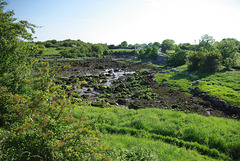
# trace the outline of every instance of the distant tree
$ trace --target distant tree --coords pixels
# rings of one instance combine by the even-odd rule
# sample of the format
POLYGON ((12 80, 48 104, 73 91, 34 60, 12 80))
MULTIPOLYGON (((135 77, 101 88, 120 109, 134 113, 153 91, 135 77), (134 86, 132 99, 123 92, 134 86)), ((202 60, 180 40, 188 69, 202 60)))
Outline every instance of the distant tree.
POLYGON ((154 46, 151 51, 149 57, 150 59, 155 60, 156 60, 158 53, 158 47, 156 46, 154 46))
POLYGON ((98 44, 94 44, 96 45, 92 45, 92 50, 93 52, 95 57, 99 57, 103 55, 103 46, 98 44))
POLYGON ((144 49, 140 49, 139 53, 138 54, 138 59, 142 59, 140 60, 144 59, 144 52, 145 54, 144 49))
POLYGON ((236 65, 237 61, 237 53, 239 49, 238 45, 237 47, 237 42, 234 40, 225 39, 221 41, 222 42, 217 43, 217 48, 220 52, 223 58, 223 65, 228 69, 229 69, 234 66, 236 65))
POLYGON ((179 44, 180 49, 185 50, 189 50, 191 48, 191 44, 189 43, 183 43, 179 44))
POLYGON ((206 35, 203 35, 199 41, 199 50, 206 51, 204 52, 208 51, 212 51, 214 50, 214 46, 213 46, 215 42, 215 39, 211 36, 208 35, 208 34, 204 34, 206 35))
POLYGON ((165 41, 164 39, 161 45, 162 52, 165 52, 165 54, 167 50, 173 50, 174 48, 175 41, 170 39, 166 39, 165 41))
POLYGON ((123 41, 121 44, 121 47, 125 48, 129 46, 128 45, 127 41, 123 41))
POLYGON ((115 49, 117 47, 113 44, 112 44, 107 47, 110 49, 115 49))
POLYGON ((153 44, 153 48, 155 46, 157 46, 158 48, 161 47, 161 44, 158 42, 154 42, 153 44))
POLYGON ((139 51, 138 58, 139 59, 143 60, 144 59, 149 59, 156 60, 158 52, 158 47, 155 47, 151 48, 153 47, 148 47, 146 50, 142 49, 139 51))
POLYGON ((148 45, 148 47, 153 47, 153 43, 151 41, 148 45))
POLYGON ((135 45, 129 44, 128 47, 130 49, 135 49, 135 45))

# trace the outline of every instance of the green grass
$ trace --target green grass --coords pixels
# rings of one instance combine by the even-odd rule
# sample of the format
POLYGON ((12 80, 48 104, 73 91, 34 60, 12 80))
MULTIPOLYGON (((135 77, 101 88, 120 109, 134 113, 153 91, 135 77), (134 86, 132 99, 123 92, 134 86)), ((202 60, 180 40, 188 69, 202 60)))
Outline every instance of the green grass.
POLYGON ((188 88, 191 87, 192 82, 197 81, 195 80, 200 80, 200 84, 196 87, 200 87, 200 90, 205 91, 209 94, 216 97, 220 98, 230 103, 240 105, 240 72, 238 71, 229 71, 221 72, 213 74, 206 74, 197 72, 193 72, 191 73, 187 71, 187 66, 186 65, 178 67, 180 71, 179 73, 175 73, 171 72, 166 74, 159 73, 155 75, 155 78, 157 82, 161 82, 161 80, 165 79, 167 80, 167 84, 171 85, 172 88, 177 89, 182 88, 184 91, 189 92, 188 88))
POLYGON ((117 52, 122 52, 123 51, 130 52, 136 49, 110 49, 110 51, 117 52))
POLYGON ((45 49, 42 55, 40 56, 48 56, 52 57, 57 56, 62 56, 58 53, 60 53, 60 50, 58 50, 55 48, 45 48, 45 49))
MULTIPOLYGON (((136 140, 146 139, 141 145, 145 148, 153 150, 156 156, 163 151, 167 151, 167 149, 178 148, 187 156, 188 150, 190 150, 203 156, 226 159, 230 157, 236 159, 240 159, 240 122, 238 121, 224 118, 210 117, 206 117, 195 114, 187 114, 183 112, 151 108, 138 110, 131 110, 123 108, 110 108, 82 107, 74 112, 75 117, 85 116, 89 118, 88 124, 94 126, 107 136, 107 138, 112 137, 112 144, 105 138, 105 144, 115 148, 119 147, 120 142, 123 148, 129 148, 127 145, 132 139, 138 142, 141 142, 136 140), (149 146, 155 141, 163 144, 160 151, 155 149, 157 145, 149 146), (126 139, 125 143, 117 140, 122 137, 126 139), (143 143, 146 142, 146 145, 143 143)), ((166 156, 175 157, 172 153, 166 153, 166 156)))
POLYGON ((140 138, 128 135, 105 134, 104 134, 103 137, 104 142, 105 146, 112 147, 112 149, 110 153, 111 158, 114 160, 150 160, 177 161, 184 161, 189 160, 193 161, 214 160, 216 160, 215 159, 199 154, 194 150, 190 150, 183 147, 184 148, 179 148, 178 146, 165 143, 163 141, 159 140, 154 140, 146 138, 140 138), (124 155, 120 154, 124 153, 124 155), (141 155, 136 155, 139 154, 141 155))

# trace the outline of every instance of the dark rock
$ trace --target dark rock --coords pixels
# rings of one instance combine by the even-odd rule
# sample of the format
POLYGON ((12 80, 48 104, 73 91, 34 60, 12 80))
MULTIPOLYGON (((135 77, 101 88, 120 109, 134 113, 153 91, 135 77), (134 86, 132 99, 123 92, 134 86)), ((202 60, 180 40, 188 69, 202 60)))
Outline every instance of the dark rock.
POLYGON ((224 101, 216 100, 214 103, 215 106, 222 109, 227 110, 229 109, 230 105, 224 101))
POLYGON ((136 104, 133 102, 129 104, 128 108, 131 109, 139 109, 140 107, 136 104))
POLYGON ((178 105, 172 105, 172 107, 170 108, 174 109, 178 108, 178 105))
POLYGON ((234 105, 230 107, 230 111, 234 113, 239 115, 240 113, 240 107, 239 107, 235 105, 234 105))
POLYGON ((205 101, 203 104, 204 106, 209 107, 211 106, 211 103, 209 101, 205 101))
POLYGON ((118 99, 117 102, 118 104, 123 105, 127 105, 128 103, 126 99, 118 99))

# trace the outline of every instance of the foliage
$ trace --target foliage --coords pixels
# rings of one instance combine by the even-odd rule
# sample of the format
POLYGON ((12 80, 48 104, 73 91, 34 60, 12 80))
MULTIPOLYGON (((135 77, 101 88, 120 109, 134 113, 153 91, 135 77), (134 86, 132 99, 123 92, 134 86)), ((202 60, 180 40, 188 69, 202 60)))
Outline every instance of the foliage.
POLYGON ((176 68, 181 72, 177 73, 171 72, 164 74, 164 75, 160 73, 155 75, 155 77, 156 81, 160 83, 163 79, 167 80, 167 84, 172 86, 170 87, 177 90, 181 88, 184 92, 189 92, 189 87, 191 87, 192 82, 199 80, 200 82, 198 86, 201 91, 205 91, 212 96, 219 98, 228 102, 229 103, 240 105, 239 96, 240 98, 240 92, 239 94, 240 88, 240 73, 237 71, 228 71, 211 74, 207 73, 203 73, 198 71, 190 72, 187 69, 187 65, 183 65, 185 66, 180 66, 176 68))
POLYGON ((200 69, 201 72, 209 73, 213 73, 217 71, 219 71, 220 67, 221 67, 222 57, 220 53, 215 51, 211 51, 213 52, 205 53, 203 56, 202 63, 200 69))
MULTIPOLYGON (((195 114, 188 114, 183 112, 150 108, 152 109, 146 109, 132 110, 121 108, 106 108, 102 109, 93 107, 84 108, 84 112, 80 109, 75 112, 73 116, 78 117, 82 115, 89 117, 89 124, 94 125, 104 133, 110 134, 125 135, 134 137, 144 139, 145 144, 142 144, 143 147, 146 147, 147 142, 153 139, 157 141, 161 140, 169 144, 171 144, 189 149, 195 150, 203 155, 230 160, 230 156, 233 159, 239 159, 239 148, 240 144, 239 135, 239 121, 223 118, 211 117, 207 117, 195 114)), ((123 141, 127 147, 132 144, 130 138, 129 140, 123 141)), ((114 148, 122 146, 120 145, 114 145, 114 140, 111 139, 111 143, 114 148)), ((157 151, 160 151, 166 147, 163 147, 157 151)))
POLYGON ((37 53, 32 44, 22 41, 22 39, 31 40, 31 35, 28 31, 29 25, 25 20, 24 23, 18 22, 14 22, 13 12, 8 12, 4 13, 3 9, 5 5, 5 1, 1 1, 1 21, 0 25, 1 29, 1 45, 0 52, 2 60, 1 64, 0 81, 0 154, 0 160, 90 160, 103 160, 108 158, 103 153, 103 147, 100 142, 99 138, 99 133, 94 130, 89 126, 84 126, 85 118, 76 119, 69 113, 75 106, 70 99, 74 96, 74 92, 66 94, 64 89, 60 86, 55 84, 55 76, 58 70, 49 68, 47 63, 40 63, 27 57, 37 53))
POLYGON ((110 55, 123 56, 133 56, 137 55, 138 51, 134 49, 110 49, 108 54, 110 55))
POLYGON ((24 39, 29 41, 32 40, 32 34, 27 32, 30 30, 33 34, 35 25, 31 24, 26 21, 18 21, 17 23, 17 19, 13 17, 15 12, 11 11, 3 12, 3 10, 6 4, 5 1, 0 0, 0 8, 0 60, 0 77, 3 73, 14 70, 19 64, 23 64, 23 60, 27 60, 25 59, 34 52, 35 48, 34 46, 28 43, 22 41, 19 39, 24 39), (25 52, 27 54, 21 54, 25 52))
POLYGON ((226 66, 227 69, 229 69, 234 66, 236 65, 237 61, 237 53, 239 49, 239 45, 238 47, 235 40, 222 40, 221 42, 217 43, 217 47, 221 54, 223 58, 223 65, 226 66))
POLYGON ((124 47, 128 47, 128 45, 127 41, 123 41, 121 44, 121 47, 126 48, 124 47))
POLYGON ((199 46, 198 44, 199 50, 206 52, 206 51, 210 51, 214 50, 214 46, 213 46, 215 42, 215 39, 211 36, 208 35, 208 34, 204 34, 206 35, 203 35, 199 41, 199 46))
POLYGON ((176 66, 184 65, 186 63, 187 59, 187 52, 184 50, 180 49, 180 47, 176 47, 175 52, 175 54, 168 54, 167 57, 167 65, 169 66, 173 66, 178 67, 176 66))
POLYGON ((170 39, 166 39, 165 41, 164 39, 161 45, 161 51, 165 53, 167 50, 173 50, 174 48, 175 41, 170 39))
POLYGON ((161 44, 158 42, 154 42, 153 44, 153 48, 155 46, 159 48, 160 46, 161 48, 161 44))
POLYGON ((147 59, 156 60, 158 52, 158 47, 156 46, 155 45, 152 49, 152 47, 148 47, 146 50, 142 49, 139 51, 138 59, 142 59, 140 60, 147 59))
POLYGON ((46 47, 46 49, 44 50, 42 55, 51 56, 58 56, 58 55, 62 56, 66 58, 88 57, 100 57, 102 56, 104 51, 108 50, 108 46, 105 44, 96 44, 86 43, 80 40, 72 40, 68 39, 62 41, 50 40, 43 42, 36 42, 37 45, 46 47), (53 51, 53 53, 50 53, 50 51, 53 51), (55 51, 58 50, 58 52, 55 51))
POLYGON ((188 65, 188 69, 191 71, 199 70, 199 71, 207 73, 212 73, 218 71, 221 66, 222 58, 221 54, 220 53, 215 51, 208 52, 198 51, 194 51, 196 52, 191 52, 188 56, 189 63, 188 65))

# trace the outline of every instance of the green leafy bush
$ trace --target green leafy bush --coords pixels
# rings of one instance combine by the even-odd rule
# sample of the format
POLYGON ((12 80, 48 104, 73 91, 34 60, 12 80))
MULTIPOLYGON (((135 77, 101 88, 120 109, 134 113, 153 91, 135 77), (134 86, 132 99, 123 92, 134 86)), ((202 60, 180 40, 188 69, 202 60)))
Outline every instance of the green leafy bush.
POLYGON ((187 60, 187 52, 185 50, 181 50, 181 49, 177 47, 175 50, 175 54, 171 54, 167 55, 167 65, 170 66, 176 66, 174 67, 180 66, 185 64, 187 60))
POLYGON ((198 70, 205 73, 211 73, 215 72, 219 70, 221 66, 222 58, 221 54, 215 51, 207 52, 198 51, 194 51, 189 54, 188 57, 189 62, 188 67, 189 70, 192 71, 198 70))

